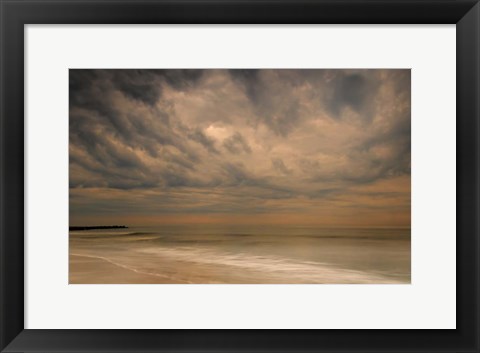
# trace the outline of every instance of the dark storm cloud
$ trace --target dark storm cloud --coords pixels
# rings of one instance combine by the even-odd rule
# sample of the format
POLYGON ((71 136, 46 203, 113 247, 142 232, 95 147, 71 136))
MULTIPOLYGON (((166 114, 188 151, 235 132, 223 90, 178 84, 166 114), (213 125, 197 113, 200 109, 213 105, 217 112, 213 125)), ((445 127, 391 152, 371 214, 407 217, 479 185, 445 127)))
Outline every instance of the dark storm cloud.
POLYGON ((278 171, 283 174, 290 174, 292 171, 286 167, 282 159, 278 158, 273 158, 272 160, 272 164, 274 168, 278 171))
MULTIPOLYGON (((287 209, 299 209, 319 200, 360 205, 366 196, 363 191, 348 194, 349 190, 410 176, 411 134, 410 109, 410 70, 70 70, 70 111, 69 115, 70 163, 70 188, 84 194, 89 189, 141 192, 153 209, 176 209, 180 212, 231 212, 248 209, 266 213, 269 209, 286 210, 285 200, 291 200, 287 209), (164 193, 153 200, 149 194, 164 193), (175 198, 164 196, 175 191, 175 198), (186 208, 185 201, 196 204, 186 208), (348 201, 348 195, 360 201, 348 201)), ((373 189, 366 192, 374 200, 394 199, 395 188, 387 183, 391 191, 373 189)), ((100 196, 91 192, 91 200, 100 196)))
POLYGON ((217 154, 219 153, 214 144, 214 140, 213 140, 204 134, 201 130, 197 128, 192 132, 188 134, 188 137, 192 139, 193 141, 197 142, 210 152, 213 153, 217 154))
POLYGON ((248 172, 245 167, 242 163, 238 163, 224 162, 221 166, 224 172, 225 179, 228 186, 233 186, 238 185, 244 183, 248 183, 253 181, 252 177, 248 175, 248 172))
POLYGON ((143 70, 116 70, 109 72, 114 85, 123 93, 130 98, 142 101, 146 104, 153 105, 157 102, 161 94, 161 90, 160 86, 155 84, 158 74, 155 72, 143 70))
MULTIPOLYGON (((149 165, 137 152, 144 151, 152 158, 168 158, 167 165, 176 165, 177 172, 192 168, 192 161, 198 160, 198 155, 193 148, 186 146, 180 127, 176 130, 170 123, 170 113, 167 107, 154 106, 161 96, 162 82, 176 81, 175 87, 184 90, 201 77, 201 72, 189 73, 182 70, 165 71, 139 70, 70 70, 70 145, 83 151, 96 163, 82 164, 87 172, 104 175, 79 184, 81 185, 117 187, 123 189, 127 188, 148 187, 160 184, 157 171, 149 165), (178 153, 171 153, 164 147, 170 147, 178 153), (126 177, 124 181, 117 181, 122 175, 126 177), (128 176, 133 173, 135 177, 128 176)), ((177 185, 184 184, 166 175, 166 185, 177 185)), ((71 154, 71 163, 80 164, 74 150, 71 154)), ((202 138, 201 132, 193 134, 198 140, 202 138)), ((208 146, 208 138, 201 141, 208 146)))
POLYGON ((259 76, 260 70, 256 69, 233 69, 228 71, 233 79, 239 82, 243 85, 247 95, 251 100, 255 102, 258 101, 259 92, 260 84, 259 76))
POLYGON ((247 142, 245 140, 240 133, 236 132, 235 134, 224 140, 223 145, 228 151, 234 154, 245 153, 251 153, 251 149, 247 142))
POLYGON ((182 91, 187 90, 194 87, 198 81, 202 78, 205 70, 193 69, 167 69, 165 70, 153 70, 151 71, 163 77, 167 84, 176 89, 182 91))
MULTIPOLYGON (((367 140, 356 149, 355 153, 351 153, 353 158, 362 158, 366 164, 370 166, 370 177, 365 179, 365 176, 358 175, 355 177, 368 181, 372 181, 379 178, 398 175, 410 174, 411 164, 411 149, 410 128, 401 128, 401 124, 396 126, 391 130, 384 134, 367 140), (387 157, 380 157, 373 155, 372 151, 377 148, 381 148, 389 145, 391 152, 387 157)), ((356 178, 352 175, 350 179, 356 178)))
POLYGON ((378 87, 378 83, 367 76, 360 73, 350 73, 352 74, 338 75, 333 84, 334 89, 332 95, 329 100, 329 108, 335 118, 340 118, 344 109, 348 107, 365 118, 365 120, 370 121, 375 113, 375 97, 378 87))
POLYGON ((73 104, 85 104, 94 97, 87 97, 100 91, 96 89, 105 88, 109 86, 122 92, 129 98, 137 100, 150 105, 154 105, 161 96, 161 82, 164 82, 178 90, 187 90, 195 85, 195 83, 203 76, 203 70, 187 70, 175 69, 169 70, 141 69, 127 70, 105 69, 94 70, 82 69, 70 69, 70 99, 73 104))
POLYGON ((235 81, 239 82, 244 90, 246 95, 255 109, 256 113, 255 123, 261 123, 265 124, 277 134, 285 137, 292 129, 294 129, 300 118, 299 113, 299 103, 295 96, 291 96, 291 91, 295 86, 295 82, 288 74, 291 70, 229 70, 235 81), (278 81, 273 84, 274 80, 278 81))

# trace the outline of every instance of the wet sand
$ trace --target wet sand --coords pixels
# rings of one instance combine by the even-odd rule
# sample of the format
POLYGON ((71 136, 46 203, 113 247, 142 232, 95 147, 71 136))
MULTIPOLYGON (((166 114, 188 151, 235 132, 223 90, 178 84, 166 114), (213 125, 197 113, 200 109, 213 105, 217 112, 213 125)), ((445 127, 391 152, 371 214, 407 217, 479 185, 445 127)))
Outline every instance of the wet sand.
POLYGON ((70 255, 69 264, 69 284, 142 284, 163 283, 167 284, 172 283, 177 283, 166 277, 139 272, 97 257, 93 257, 80 255, 70 255))
POLYGON ((208 229, 179 226, 175 228, 143 228, 124 230, 99 230, 71 232, 69 245, 70 251, 69 284, 406 284, 410 283, 410 230, 365 230, 301 228, 297 229, 272 228, 246 229, 208 229))

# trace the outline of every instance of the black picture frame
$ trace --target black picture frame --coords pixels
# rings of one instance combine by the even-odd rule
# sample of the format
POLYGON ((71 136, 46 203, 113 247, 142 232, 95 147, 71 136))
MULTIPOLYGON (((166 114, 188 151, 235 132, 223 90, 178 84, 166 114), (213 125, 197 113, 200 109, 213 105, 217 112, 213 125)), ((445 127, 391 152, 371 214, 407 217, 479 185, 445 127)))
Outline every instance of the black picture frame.
POLYGON ((0 249, 1 253, 0 272, 0 348, 2 352, 181 352, 407 352, 479 352, 479 229, 478 225, 479 197, 479 144, 480 6, 477 0, 297 0, 163 0, 102 0, 98 1, 80 0, 71 1, 47 0, 0 0, 1 22, 1 108, 0 249), (338 24, 456 24, 457 94, 456 125, 457 201, 457 328, 453 330, 168 330, 24 330, 24 87, 24 26, 28 24, 149 24, 153 23, 226 24, 338 24))

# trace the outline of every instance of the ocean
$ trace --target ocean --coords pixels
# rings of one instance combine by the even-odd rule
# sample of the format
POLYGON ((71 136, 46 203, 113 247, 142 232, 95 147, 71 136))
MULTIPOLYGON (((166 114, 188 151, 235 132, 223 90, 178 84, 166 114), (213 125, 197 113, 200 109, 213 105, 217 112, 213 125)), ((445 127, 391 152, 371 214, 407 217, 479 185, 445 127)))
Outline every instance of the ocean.
POLYGON ((213 284, 227 283, 232 284, 403 284, 411 282, 411 238, 410 229, 323 228, 306 226, 198 225, 165 225, 160 226, 78 231, 70 231, 70 283, 144 283, 213 284), (89 265, 78 265, 71 258, 89 260, 89 265))

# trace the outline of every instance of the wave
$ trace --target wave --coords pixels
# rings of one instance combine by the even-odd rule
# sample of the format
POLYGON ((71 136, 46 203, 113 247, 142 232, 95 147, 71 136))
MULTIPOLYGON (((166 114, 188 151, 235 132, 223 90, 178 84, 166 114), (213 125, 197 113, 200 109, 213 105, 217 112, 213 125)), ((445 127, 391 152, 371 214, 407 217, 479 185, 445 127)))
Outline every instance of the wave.
POLYGON ((192 282, 181 280, 173 276, 162 274, 156 273, 158 272, 150 271, 140 270, 132 266, 127 265, 120 262, 116 261, 109 257, 103 256, 93 255, 89 255, 77 253, 70 253, 70 255, 89 258, 99 259, 107 262, 118 267, 134 272, 140 274, 147 275, 164 278, 167 278, 176 282, 182 282, 192 284, 192 282))
POLYGON ((275 256, 263 256, 240 253, 235 254, 209 250, 202 250, 186 247, 172 249, 168 248, 146 248, 137 251, 150 255, 154 255, 166 259, 211 266, 226 266, 236 268, 241 271, 247 271, 259 274, 259 278, 269 278, 269 282, 277 280, 280 283, 319 283, 342 284, 357 284, 374 283, 378 284, 387 283, 407 283, 399 278, 395 279, 382 274, 341 268, 336 267, 331 264, 309 261, 303 261, 275 256))
POLYGON ((147 235, 158 235, 157 233, 153 232, 145 232, 137 231, 137 232, 119 233, 115 234, 121 236, 130 236, 147 235))

